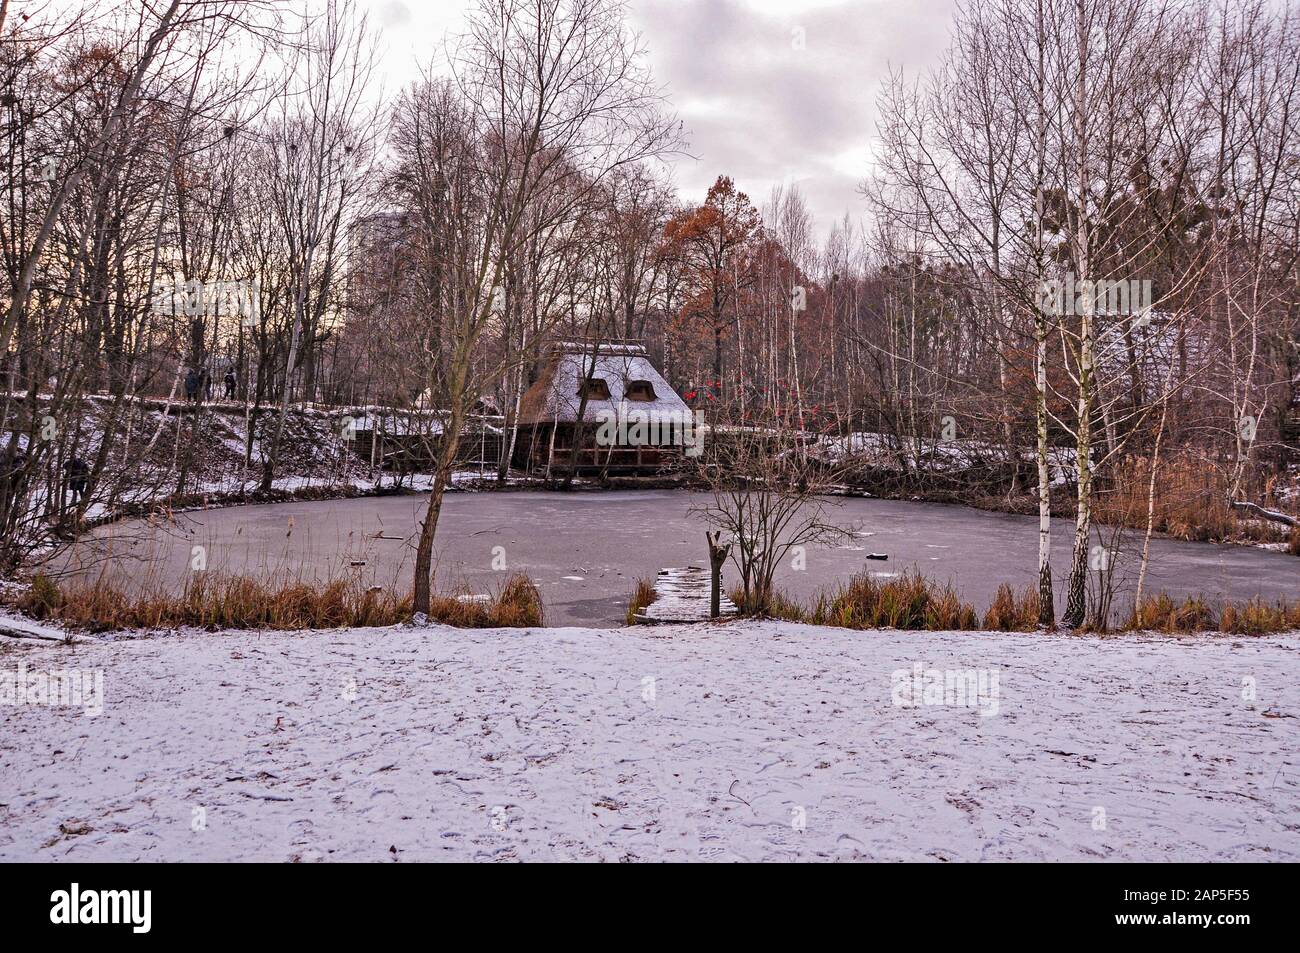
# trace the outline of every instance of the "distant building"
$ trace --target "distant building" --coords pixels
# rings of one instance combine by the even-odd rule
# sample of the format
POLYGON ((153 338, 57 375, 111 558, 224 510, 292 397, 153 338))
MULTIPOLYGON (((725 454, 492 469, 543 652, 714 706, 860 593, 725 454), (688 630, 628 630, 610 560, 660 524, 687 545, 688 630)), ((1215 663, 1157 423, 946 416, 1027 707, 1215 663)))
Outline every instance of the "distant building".
POLYGON ((1163 399, 1167 390, 1177 390, 1188 377, 1203 369, 1211 361, 1212 353, 1202 328, 1192 323, 1178 320, 1168 313, 1152 312, 1146 315, 1096 315, 1095 363, 1100 387, 1105 391, 1112 388, 1131 391, 1135 382, 1141 385, 1140 399, 1145 404, 1163 399))
POLYGON ((651 473, 677 466, 698 447, 701 435, 693 412, 652 364, 643 345, 619 342, 565 342, 553 345, 538 380, 526 391, 521 402, 513 465, 529 471, 564 472, 572 468, 578 472, 651 473))
POLYGON ((349 307, 353 309, 373 307, 378 299, 383 300, 391 297, 407 263, 406 238, 408 219, 405 213, 385 211, 372 213, 358 219, 352 226, 350 233, 348 284, 349 307))
POLYGON ((357 254, 368 255, 395 256, 404 244, 404 238, 408 224, 408 217, 406 213, 393 211, 380 211, 357 218, 351 229, 352 251, 357 254))

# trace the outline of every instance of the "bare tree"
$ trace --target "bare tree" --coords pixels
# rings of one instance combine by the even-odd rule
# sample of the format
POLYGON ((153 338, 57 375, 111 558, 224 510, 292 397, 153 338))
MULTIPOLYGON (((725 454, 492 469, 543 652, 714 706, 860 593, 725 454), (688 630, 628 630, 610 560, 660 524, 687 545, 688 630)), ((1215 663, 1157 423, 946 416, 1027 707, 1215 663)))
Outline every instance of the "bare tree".
POLYGON ((430 380, 431 389, 446 410, 432 493, 421 527, 415 565, 415 612, 428 612, 433 539, 467 413, 486 382, 500 379, 508 369, 499 363, 476 374, 478 346, 504 309, 506 264, 528 246, 530 240, 568 219, 613 173, 674 148, 674 124, 660 113, 661 97, 643 63, 643 51, 624 31, 622 5, 608 0, 484 0, 469 18, 469 30, 454 53, 453 64, 466 150, 456 161, 450 188, 442 169, 419 167, 407 155, 413 193, 426 196, 446 189, 453 222, 446 235, 427 234, 428 247, 440 251, 425 266, 439 269, 444 377, 430 380))
MULTIPOLYGON (((825 495, 838 484, 839 468, 805 451, 806 435, 786 418, 766 413, 751 426, 713 427, 709 461, 701 470, 709 488, 707 500, 690 507, 730 545, 729 555, 740 574, 741 597, 737 605, 748 614, 766 613, 777 595, 774 585, 775 573, 790 558, 806 559, 806 548, 852 537, 853 528, 832 520, 833 498, 825 495)), ((711 557, 716 556, 714 543, 710 544, 711 557)))

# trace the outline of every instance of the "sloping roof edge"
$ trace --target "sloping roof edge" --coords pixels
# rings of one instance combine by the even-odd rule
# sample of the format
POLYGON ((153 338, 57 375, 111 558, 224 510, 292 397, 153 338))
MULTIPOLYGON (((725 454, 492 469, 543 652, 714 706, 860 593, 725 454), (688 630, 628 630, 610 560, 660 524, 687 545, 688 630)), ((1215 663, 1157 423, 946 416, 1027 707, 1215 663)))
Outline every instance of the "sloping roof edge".
POLYGON ((642 345, 620 342, 559 342, 554 345, 540 377, 526 392, 521 402, 519 422, 524 425, 560 422, 569 423, 577 422, 582 399, 579 393, 579 381, 588 375, 605 380, 611 394, 608 399, 588 398, 582 417, 586 422, 596 422, 612 415, 621 419, 633 412, 644 414, 651 420, 677 420, 692 416, 690 409, 653 364, 642 345), (631 400, 626 398, 627 384, 632 381, 648 381, 655 392, 655 400, 631 400))

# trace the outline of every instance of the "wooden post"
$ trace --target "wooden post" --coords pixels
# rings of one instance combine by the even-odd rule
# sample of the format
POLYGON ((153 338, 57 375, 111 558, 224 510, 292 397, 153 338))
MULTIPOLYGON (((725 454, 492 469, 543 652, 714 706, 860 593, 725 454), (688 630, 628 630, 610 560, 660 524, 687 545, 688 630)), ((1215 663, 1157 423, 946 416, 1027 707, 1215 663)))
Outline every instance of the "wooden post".
POLYGON ((706 531, 706 538, 709 548, 711 576, 710 618, 718 618, 720 614, 721 582, 721 570, 730 550, 730 543, 725 546, 720 545, 721 530, 715 534, 706 531))

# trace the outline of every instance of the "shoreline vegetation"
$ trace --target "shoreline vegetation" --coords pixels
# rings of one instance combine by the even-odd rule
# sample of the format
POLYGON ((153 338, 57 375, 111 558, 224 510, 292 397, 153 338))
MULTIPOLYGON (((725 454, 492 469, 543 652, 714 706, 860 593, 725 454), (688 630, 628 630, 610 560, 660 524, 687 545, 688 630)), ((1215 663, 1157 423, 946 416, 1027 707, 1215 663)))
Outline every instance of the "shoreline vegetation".
MULTIPOLYGON (((38 573, 27 587, 5 591, 0 604, 33 619, 60 624, 73 631, 101 632, 189 627, 211 631, 251 629, 285 631, 395 625, 412 621, 412 594, 342 579, 314 582, 279 571, 264 580, 215 572, 196 574, 179 595, 156 588, 133 595, 99 580, 65 585, 38 573)), ((951 586, 912 571, 891 579, 878 579, 865 571, 803 603, 774 591, 761 611, 746 607, 742 591, 729 593, 741 612, 722 621, 773 620, 857 630, 1007 632, 1066 631, 1040 628, 1037 589, 1002 584, 983 613, 951 586)), ((1219 601, 1195 597, 1176 599, 1162 592, 1144 600, 1112 626, 1085 625, 1077 631, 1086 634, 1128 633, 1262 635, 1300 631, 1300 600, 1219 601)), ((474 593, 464 585, 434 596, 426 620, 461 628, 531 628, 545 625, 545 608, 538 588, 526 574, 516 572, 490 593, 474 593)), ((657 598, 651 579, 639 579, 628 602, 625 625, 645 624, 635 614, 657 598)))
MULTIPOLYGON (((340 446, 331 424, 346 409, 294 411, 291 422, 298 439, 270 489, 261 485, 257 469, 232 456, 232 445, 246 446, 244 405, 212 406, 213 426, 200 434, 191 479, 179 481, 168 467, 172 458, 157 447, 138 461, 117 461, 123 479, 93 493, 94 505, 58 529, 63 543, 80 532, 123 520, 220 507, 429 493, 434 481, 432 472, 378 468, 340 446)), ((847 435, 808 432, 784 436, 806 442, 811 471, 833 477, 835 495, 868 496, 883 499, 967 506, 981 510, 1027 516, 1039 515, 1039 495, 1024 458, 1017 465, 1000 450, 962 439, 918 452, 899 435, 866 432, 847 435)), ((1268 546, 1300 557, 1300 529, 1233 506, 1235 497, 1222 461, 1190 449, 1179 449, 1162 458, 1153 482, 1150 460, 1134 452, 1117 459, 1093 477, 1091 519, 1104 526, 1154 532, 1174 539, 1268 546)), ((512 468, 502 478, 495 463, 478 468, 462 462, 444 487, 445 492, 511 492, 528 491, 596 492, 655 489, 710 490, 704 473, 677 469, 639 476, 607 474, 528 476, 512 468)), ((1295 469, 1260 474, 1246 495, 1259 509, 1297 518, 1300 490, 1295 469)), ((1071 520, 1076 517, 1077 495, 1071 464, 1060 447, 1049 471, 1051 516, 1071 520)), ((735 434, 718 435, 714 451, 735 434)))
MULTIPOLYGON (((412 595, 383 587, 368 587, 351 580, 308 581, 286 573, 275 573, 264 579, 213 572, 195 573, 179 595, 170 593, 158 587, 140 594, 128 594, 101 579, 64 586, 40 573, 28 588, 5 599, 9 606, 34 619, 60 623, 71 629, 96 632, 194 627, 211 631, 249 629, 280 630, 330 629, 393 625, 413 620, 412 595)), ((427 620, 462 628, 502 628, 543 626, 544 609, 538 588, 524 573, 514 573, 492 592, 475 594, 464 586, 433 595, 427 620)))
MULTIPOLYGON (((972 603, 962 600, 953 585, 937 582, 913 570, 893 579, 879 579, 863 571, 844 584, 825 590, 807 602, 800 602, 778 591, 768 595, 764 609, 747 608, 743 591, 736 589, 729 594, 741 613, 725 621, 762 618, 857 630, 1011 632, 1066 631, 1061 629, 1045 630, 1039 626, 1039 595, 1034 585, 1018 589, 1004 582, 982 615, 972 603)), ((1114 626, 1085 625, 1076 631, 1089 634, 1144 632, 1185 635, 1198 634, 1261 635, 1300 631, 1300 602, 1281 600, 1214 601, 1195 596, 1177 600, 1162 592, 1145 600, 1114 626)), ((630 625, 637 611, 655 600, 649 580, 639 580, 629 601, 627 617, 630 625)))

